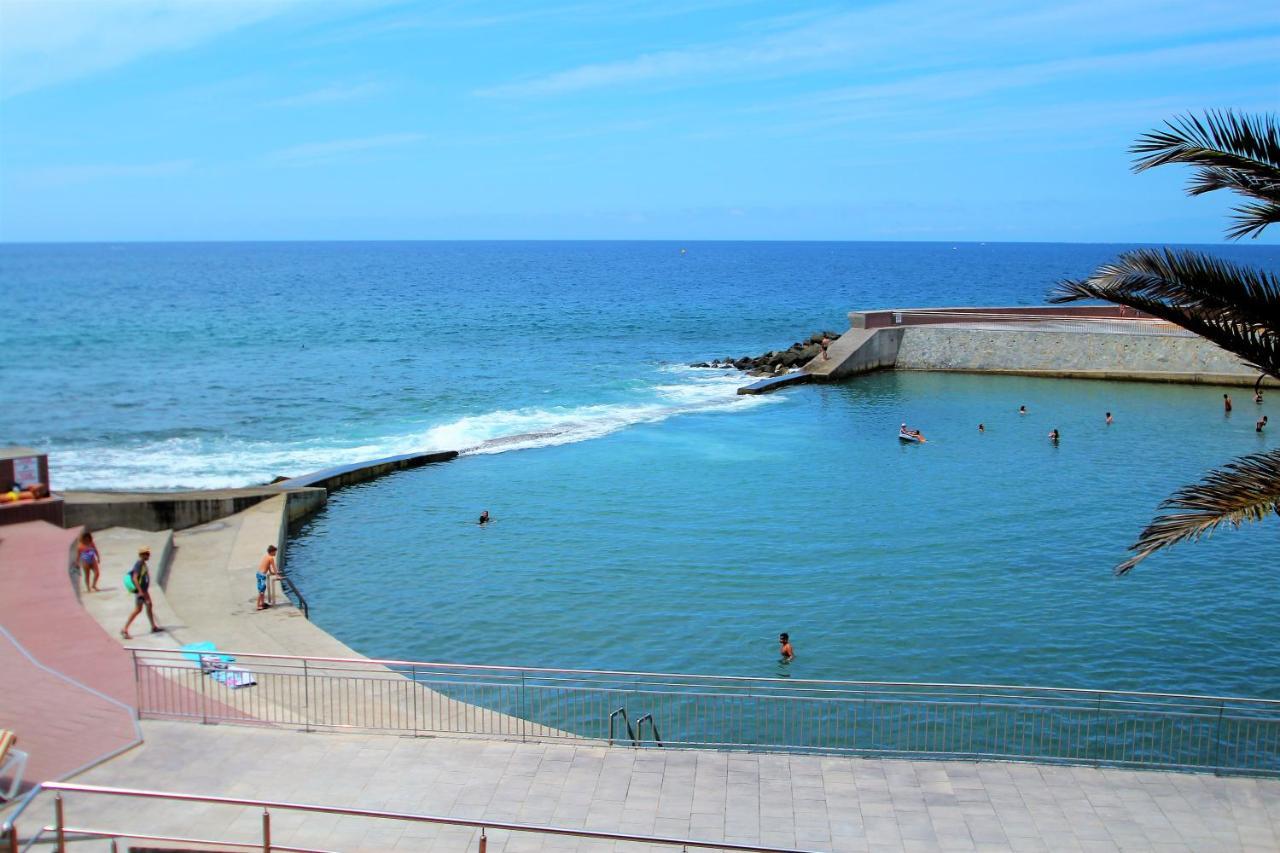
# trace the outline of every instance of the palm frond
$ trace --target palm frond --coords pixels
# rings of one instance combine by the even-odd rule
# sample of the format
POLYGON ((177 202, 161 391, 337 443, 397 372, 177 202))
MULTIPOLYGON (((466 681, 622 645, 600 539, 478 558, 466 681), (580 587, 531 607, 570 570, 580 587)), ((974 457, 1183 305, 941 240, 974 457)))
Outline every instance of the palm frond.
POLYGON ((1166 123, 1165 128, 1142 135, 1131 148, 1131 153, 1140 155, 1133 166, 1136 173, 1171 163, 1181 163, 1198 167, 1187 190, 1192 196, 1227 188, 1263 204, 1244 205, 1235 209, 1236 227, 1227 233, 1233 240, 1245 236, 1257 236, 1268 225, 1280 221, 1280 129, 1274 115, 1248 116, 1228 111, 1210 111, 1202 118, 1190 115, 1178 117, 1166 123))
POLYGON ((1280 378, 1280 279, 1269 273, 1240 266, 1196 252, 1146 249, 1123 254, 1116 260, 1102 266, 1086 279, 1062 281, 1049 295, 1049 302, 1058 304, 1086 299, 1097 299, 1131 307, 1199 334, 1238 356, 1261 371, 1280 378))
POLYGON ((1238 205, 1233 211, 1232 218, 1235 223, 1227 232, 1226 236, 1230 239, 1237 240, 1246 237, 1258 237, 1268 225, 1280 222, 1280 203, 1268 201, 1238 205))
POLYGON ((1134 554, 1115 568, 1116 575, 1126 574, 1140 562, 1157 551, 1183 541, 1197 540, 1208 535, 1224 523, 1237 527, 1244 523, 1260 521, 1273 514, 1280 515, 1280 449, 1236 459, 1222 468, 1210 472, 1200 483, 1182 488, 1160 505, 1162 509, 1182 510, 1159 515, 1143 530, 1138 539, 1129 549, 1134 554))

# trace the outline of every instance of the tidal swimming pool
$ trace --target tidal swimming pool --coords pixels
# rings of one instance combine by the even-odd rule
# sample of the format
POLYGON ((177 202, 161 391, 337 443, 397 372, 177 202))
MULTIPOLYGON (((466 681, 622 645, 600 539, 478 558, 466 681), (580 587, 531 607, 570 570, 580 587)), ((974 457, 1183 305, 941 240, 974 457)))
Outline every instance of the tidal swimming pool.
POLYGON ((1280 637, 1275 630, 1280 541, 1274 519, 1151 558, 1125 579, 1110 572, 1162 498, 1215 465, 1274 444, 1274 436, 1254 433, 1255 406, 1239 391, 1234 416, 1223 416, 1220 388, 886 371, 842 385, 793 389, 769 399, 642 422, 587 441, 469 456, 336 492, 325 509, 293 532, 287 567, 308 598, 314 622, 366 655, 464 663, 864 680, 976 682, 1280 697, 1280 637), (902 420, 925 431, 927 445, 902 445, 895 437, 902 420), (778 663, 776 636, 789 631, 798 655, 789 666, 778 663), (497 521, 485 529, 473 522, 483 508, 497 521), (1063 434, 1056 447, 1046 437, 1053 427, 1063 434))

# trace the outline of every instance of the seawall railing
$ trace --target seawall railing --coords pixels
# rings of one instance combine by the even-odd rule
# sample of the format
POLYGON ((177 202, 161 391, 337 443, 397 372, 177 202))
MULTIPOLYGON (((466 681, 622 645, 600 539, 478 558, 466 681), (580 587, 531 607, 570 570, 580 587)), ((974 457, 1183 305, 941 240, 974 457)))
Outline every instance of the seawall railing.
MULTIPOLYGON (((648 715, 666 747, 717 748, 875 756, 1008 760, 1191 770, 1233 774, 1280 775, 1280 701, 1216 696, 1001 685, 832 681, 466 665, 405 661, 282 656, 226 652, 199 662, 189 653, 134 649, 139 712, 144 717, 413 734, 441 733, 543 740, 584 738, 611 744, 610 719, 621 708, 633 721, 648 715), (252 674, 256 685, 235 689, 236 678, 216 675, 225 666, 252 674)), ((653 748, 655 741, 632 738, 630 743, 653 748)))
MULTIPOLYGON (((289 851, 293 853, 335 853, 329 849, 282 844, 272 839, 272 816, 329 815, 395 823, 458 827, 471 830, 476 852, 486 853, 490 832, 500 844, 508 837, 534 837, 534 844, 551 837, 651 845, 664 848, 725 850, 737 853, 805 853, 802 849, 676 837, 620 833, 577 828, 517 823, 513 822, 258 799, 55 782, 47 782, 39 789, 53 793, 54 822, 43 826, 22 845, 13 818, 0 825, 0 834, 8 853, 23 853, 47 838, 57 853, 65 853, 69 843, 95 839, 110 840, 115 851, 117 841, 161 842, 165 844, 197 845, 221 849, 235 848, 262 851, 289 851), (85 827, 67 822, 69 798, 110 797, 137 800, 161 801, 175 808, 184 804, 261 810, 258 837, 249 840, 197 838, 149 833, 137 827, 85 827)), ((137 822, 136 810, 122 806, 115 820, 137 822)), ((473 850, 470 842, 456 849, 473 850)))
POLYGON ((1153 336, 1196 337, 1195 333, 1149 315, 1112 308, 1108 313, 1087 314, 1046 309, 907 309, 864 313, 865 328, 901 326, 956 325, 995 331, 1068 331, 1153 336))

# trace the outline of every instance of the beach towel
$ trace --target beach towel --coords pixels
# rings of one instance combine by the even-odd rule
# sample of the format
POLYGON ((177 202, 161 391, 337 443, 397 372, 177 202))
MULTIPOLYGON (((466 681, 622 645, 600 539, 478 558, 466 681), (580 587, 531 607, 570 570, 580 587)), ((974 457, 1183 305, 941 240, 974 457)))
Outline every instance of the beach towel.
POLYGON ((218 653, 214 643, 206 641, 185 644, 181 648, 184 658, 197 664, 201 669, 206 671, 210 668, 224 668, 236 659, 232 656, 218 653))
POLYGON ((252 673, 235 667, 229 667, 208 672, 211 678, 232 688, 236 689, 257 684, 256 680, 252 673))

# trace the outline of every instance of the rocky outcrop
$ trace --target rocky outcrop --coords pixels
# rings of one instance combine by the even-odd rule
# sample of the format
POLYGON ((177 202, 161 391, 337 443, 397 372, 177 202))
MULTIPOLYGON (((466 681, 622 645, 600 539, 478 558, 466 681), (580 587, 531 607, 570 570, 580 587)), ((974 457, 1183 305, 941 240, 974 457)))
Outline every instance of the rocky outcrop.
POLYGON ((736 369, 757 376, 776 375, 802 366, 821 353, 820 344, 825 335, 832 343, 839 337, 839 333, 828 331, 820 331, 812 334, 804 341, 794 343, 785 350, 770 351, 758 356, 745 356, 736 359, 731 357, 705 362, 693 363, 691 367, 704 368, 736 369))

